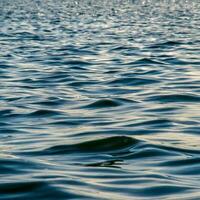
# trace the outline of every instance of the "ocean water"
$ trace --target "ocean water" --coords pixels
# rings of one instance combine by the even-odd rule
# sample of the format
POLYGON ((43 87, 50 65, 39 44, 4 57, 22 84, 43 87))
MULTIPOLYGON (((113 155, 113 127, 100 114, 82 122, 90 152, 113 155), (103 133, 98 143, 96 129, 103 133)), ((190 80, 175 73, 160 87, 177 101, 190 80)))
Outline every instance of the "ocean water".
POLYGON ((171 200, 200 200, 200 37, 200 1, 174 0, 70 0, 0 0, 0 199, 5 200, 48 199, 123 200, 158 200, 162 199, 171 200))

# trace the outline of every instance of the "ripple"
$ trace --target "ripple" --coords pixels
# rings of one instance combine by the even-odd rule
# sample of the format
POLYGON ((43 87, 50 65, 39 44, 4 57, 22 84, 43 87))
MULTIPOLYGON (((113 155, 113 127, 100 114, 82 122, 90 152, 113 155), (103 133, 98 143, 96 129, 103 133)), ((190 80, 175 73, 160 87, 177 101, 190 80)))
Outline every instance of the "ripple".
POLYGON ((37 117, 50 116, 54 116, 62 114, 61 113, 57 111, 49 110, 37 110, 29 114, 30 117, 37 117))
POLYGON ((46 106, 56 106, 63 105, 66 101, 63 99, 58 99, 60 98, 56 99, 48 99, 45 101, 34 102, 34 104, 38 104, 46 106))
POLYGON ((86 153, 86 152, 90 153, 101 152, 115 152, 120 151, 131 148, 132 146, 137 144, 138 142, 137 140, 130 137, 124 136, 116 136, 114 137, 106 138, 90 141, 85 142, 72 145, 60 145, 52 147, 49 148, 45 150, 46 153, 51 154, 58 154, 73 153, 77 152, 82 153, 86 153))
POLYGON ((199 69, 200 64, 199 15, 200 5, 198 1, 176 0, 171 1, 137 0, 104 0, 100 1, 38 0, 0 0, 0 7, 0 128, 0 199, 89 199, 94 200, 145 199, 165 199, 198 200, 200 196, 199 190, 200 168, 199 160, 200 156, 199 139, 200 116, 199 111, 200 74, 199 69))
POLYGON ((200 158, 187 158, 189 159, 184 159, 169 161, 164 163, 163 165, 170 166, 180 167, 181 166, 188 166, 188 165, 192 167, 194 165, 199 165, 199 162, 200 158))
POLYGON ((166 127, 172 125, 173 122, 167 119, 154 119, 156 120, 152 120, 141 122, 136 123, 127 125, 128 126, 155 126, 166 127))
POLYGON ((139 59, 133 62, 126 64, 129 65, 134 65, 132 66, 141 65, 151 65, 160 64, 164 64, 160 61, 157 61, 151 58, 141 58, 143 59, 139 59))
POLYGON ((57 198, 66 199, 64 198, 80 197, 80 195, 78 195, 68 192, 63 192, 62 190, 58 190, 56 187, 52 186, 47 182, 43 181, 33 181, 29 182, 27 181, 23 181, 25 182, 8 183, 0 184, 0 194, 7 199, 13 199, 13 198, 17 199, 28 198, 31 194, 33 198, 45 198, 52 199, 52 195, 53 197, 55 195, 57 198))
POLYGON ((142 78, 138 78, 134 77, 134 78, 127 77, 125 78, 119 78, 114 80, 110 82, 109 83, 109 84, 117 86, 118 85, 136 86, 151 84, 154 84, 159 82, 158 80, 152 79, 142 78))
POLYGON ((159 101, 164 103, 177 102, 188 102, 199 103, 200 97, 196 95, 188 94, 171 94, 169 95, 161 95, 150 97, 149 100, 154 101, 159 101))
POLYGON ((183 44, 184 44, 184 42, 178 41, 168 41, 161 43, 157 43, 153 45, 152 45, 148 48, 160 48, 158 49, 169 48, 179 46, 183 44))
POLYGON ((121 105, 120 101, 118 101, 110 99, 100 99, 102 100, 98 100, 93 103, 90 104, 86 106, 83 107, 86 108, 90 108, 92 109, 97 108, 95 109, 101 108, 116 107, 121 105))
MULTIPOLYGON (((40 164, 41 165, 37 165, 33 162, 27 160, 19 159, 15 159, 11 157, 12 158, 8 159, 0 158, 0 162, 1 166, 0 168, 1 174, 2 175, 8 174, 6 175, 12 174, 16 174, 14 175, 28 173, 29 170, 37 169, 41 169, 45 167, 40 164)), ((7 157, 9 157, 8 154, 7 157)))

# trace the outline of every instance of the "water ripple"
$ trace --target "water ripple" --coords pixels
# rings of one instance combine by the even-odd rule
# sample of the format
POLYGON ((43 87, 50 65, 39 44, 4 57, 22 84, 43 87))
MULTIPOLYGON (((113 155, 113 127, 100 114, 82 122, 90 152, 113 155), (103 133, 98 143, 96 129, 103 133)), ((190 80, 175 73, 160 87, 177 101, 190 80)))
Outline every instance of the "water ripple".
POLYGON ((37 199, 91 199, 104 200, 135 199, 200 200, 199 184, 200 172, 200 151, 199 144, 200 116, 199 112, 200 88, 199 57, 200 51, 199 16, 200 4, 199 0, 192 1, 182 0, 164 0, 160 1, 152 0, 84 0, 80 1, 58 0, 22 0, 0 0, 0 116, 0 199, 6 200, 37 199))

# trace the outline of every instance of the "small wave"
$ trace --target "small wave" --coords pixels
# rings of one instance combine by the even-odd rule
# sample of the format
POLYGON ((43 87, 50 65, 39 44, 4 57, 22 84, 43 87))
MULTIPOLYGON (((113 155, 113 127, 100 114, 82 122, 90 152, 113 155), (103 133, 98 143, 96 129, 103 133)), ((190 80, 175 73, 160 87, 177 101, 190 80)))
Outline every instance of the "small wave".
POLYGON ((168 41, 161 43, 157 43, 150 46, 147 48, 153 48, 153 49, 157 48, 161 49, 159 48, 169 48, 178 46, 184 44, 184 42, 178 41, 168 41))
POLYGON ((97 84, 100 82, 94 81, 74 81, 70 83, 67 85, 77 87, 88 86, 97 84))
POLYGON ((88 153, 107 152, 116 152, 126 150, 131 148, 139 142, 138 140, 130 137, 124 136, 115 136, 113 137, 112 137, 90 141, 80 143, 71 145, 60 145, 51 147, 45 150, 44 151, 45 154, 59 154, 76 153, 74 152, 83 153, 88 153))
POLYGON ((3 175, 12 173, 17 174, 23 174, 27 172, 27 174, 29 170, 38 169, 43 169, 44 167, 42 164, 38 165, 31 161, 20 159, 10 158, 8 157, 10 156, 6 155, 8 158, 1 158, 0 156, 0 174, 3 175))
POLYGON ((31 181, 33 182, 24 182, 12 183, 8 183, 0 184, 0 193, 1 195, 10 193, 10 194, 18 192, 16 193, 22 193, 22 194, 29 191, 33 191, 39 189, 40 187, 40 189, 46 185, 44 182, 34 181, 36 182, 31 181))
POLYGON ((158 101, 163 103, 178 102, 190 102, 199 103, 200 101, 200 97, 196 95, 188 94, 172 94, 168 95, 160 95, 149 97, 148 100, 154 101, 158 101))
POLYGON ((74 66, 72 65, 77 66, 86 66, 84 65, 88 66, 86 65, 91 65, 92 63, 86 61, 76 60, 71 60, 67 61, 63 61, 62 64, 66 65, 70 65, 74 66))
POLYGON ((27 114, 31 117, 37 117, 50 116, 54 116, 59 115, 62 113, 57 111, 51 110, 37 110, 33 112, 32 112, 29 114, 27 114))
POLYGON ((84 108, 90 108, 92 109, 97 108, 95 109, 100 108, 104 108, 113 107, 117 107, 121 105, 122 105, 120 101, 109 99, 100 99, 102 100, 98 100, 88 105, 83 107, 84 108))
POLYGON ((1 197, 6 197, 3 199, 17 199, 15 200, 27 199, 31 198, 36 199, 53 199, 57 198, 60 199, 79 198, 81 197, 84 198, 84 195, 82 196, 69 191, 64 191, 60 188, 57 187, 59 186, 55 186, 52 181, 37 180, 29 181, 25 180, 21 178, 23 180, 21 181, 12 182, 6 183, 1 183, 0 186, 0 191, 1 197))
POLYGON ((132 66, 137 66, 140 65, 138 66, 145 65, 143 66, 150 65, 156 65, 165 64, 163 62, 155 60, 151 58, 142 58, 140 59, 139 59, 133 62, 126 63, 125 65, 132 66))
POLYGON ((33 104, 37 104, 45 106, 56 106, 63 105, 65 102, 65 100, 47 100, 45 101, 33 102, 33 104))
POLYGON ((131 124, 125 125, 129 127, 132 126, 130 127, 134 126, 132 127, 139 126, 149 126, 160 127, 165 128, 163 127, 168 127, 172 125, 173 121, 171 121, 167 119, 156 119, 152 120, 149 120, 141 122, 131 124))
POLYGON ((13 110, 11 109, 2 109, 4 110, 0 110, 0 117, 8 116, 8 115, 12 114, 13 110))
POLYGON ((73 119, 75 120, 71 119, 65 119, 67 120, 62 120, 56 121, 52 123, 49 123, 49 125, 53 125, 68 126, 76 126, 85 124, 91 122, 91 120, 87 119, 73 119))
POLYGON ((177 160, 167 161, 161 164, 161 165, 168 166, 172 167, 172 166, 176 167, 183 166, 188 166, 192 167, 194 165, 199 165, 200 163, 200 159, 199 157, 195 157, 195 158, 179 159, 177 160))
POLYGON ((151 78, 153 79, 143 78, 139 78, 133 77, 135 78, 129 77, 125 77, 127 78, 119 78, 109 82, 108 84, 116 86, 119 85, 135 86, 145 85, 159 83, 159 81, 155 79, 151 78))

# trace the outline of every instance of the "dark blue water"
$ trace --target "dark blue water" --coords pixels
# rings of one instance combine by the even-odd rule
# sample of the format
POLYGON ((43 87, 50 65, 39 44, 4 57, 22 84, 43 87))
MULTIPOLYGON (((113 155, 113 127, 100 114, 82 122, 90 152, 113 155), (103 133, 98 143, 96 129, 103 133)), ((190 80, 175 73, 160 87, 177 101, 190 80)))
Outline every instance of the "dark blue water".
POLYGON ((174 0, 148 0, 144 1, 136 0, 85 0, 81 1, 59 0, 0 0, 0 199, 6 200, 37 199, 63 199, 126 200, 137 199, 200 200, 200 53, 200 1, 174 0))

